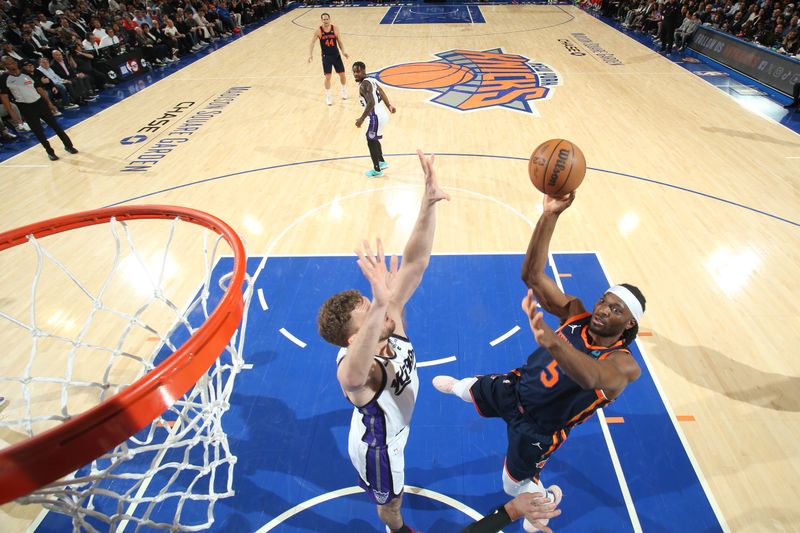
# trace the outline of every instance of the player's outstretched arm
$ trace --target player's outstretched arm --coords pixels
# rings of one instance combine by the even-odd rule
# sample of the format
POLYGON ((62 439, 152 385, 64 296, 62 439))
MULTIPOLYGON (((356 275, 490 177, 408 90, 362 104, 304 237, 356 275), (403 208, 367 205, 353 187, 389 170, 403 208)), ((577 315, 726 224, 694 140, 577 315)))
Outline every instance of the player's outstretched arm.
POLYGON ((575 197, 575 192, 556 198, 545 195, 543 200, 544 208, 531 237, 522 267, 521 278, 531 290, 543 309, 563 320, 569 317, 584 311, 583 305, 576 297, 564 294, 559 288, 553 279, 546 275, 545 270, 549 254, 549 248, 558 218, 562 212, 571 205, 575 197))
POLYGON ((579 351, 563 340, 545 323, 542 313, 537 311, 533 292, 529 289, 521 305, 527 317, 532 331, 538 344, 548 350, 561 369, 580 386, 585 390, 594 389, 602 390, 608 400, 618 397, 628 384, 636 380, 641 375, 641 370, 632 355, 626 350, 615 351, 602 360, 597 360, 579 351))
POLYGON ((402 308, 417 288, 429 263, 436 226, 436 204, 442 200, 450 200, 450 196, 439 187, 434 168, 434 155, 427 156, 420 150, 416 150, 423 172, 425 185, 417 220, 404 250, 402 264, 397 276, 397 280, 392 305, 402 308))
POLYGON ((367 307, 364 321, 350 344, 348 351, 337 370, 337 377, 341 385, 353 401, 358 404, 354 396, 368 388, 375 350, 385 323, 388 308, 392 295, 392 282, 396 272, 396 261, 392 260, 392 269, 387 271, 382 242, 377 239, 377 255, 373 254, 368 241, 363 241, 363 249, 356 249, 357 262, 364 276, 369 281, 374 299, 367 305, 366 300, 362 306, 367 307))

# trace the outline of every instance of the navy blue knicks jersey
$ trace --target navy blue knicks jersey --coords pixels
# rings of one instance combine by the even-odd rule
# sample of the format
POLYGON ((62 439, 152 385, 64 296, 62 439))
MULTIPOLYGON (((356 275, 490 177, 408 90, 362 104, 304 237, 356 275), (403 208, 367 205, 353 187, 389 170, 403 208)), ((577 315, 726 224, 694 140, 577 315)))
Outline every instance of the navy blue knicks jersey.
POLYGON ((319 28, 321 33, 320 38, 321 51, 323 55, 329 56, 334 55, 339 55, 337 39, 333 25, 332 24, 330 29, 327 33, 322 25, 319 28))
MULTIPOLYGON (((520 377, 517 389, 520 402, 528 415, 533 419, 544 433, 567 430, 589 418, 596 410, 610 403, 601 389, 585 390, 563 372, 549 352, 540 346, 528 359, 525 365, 519 369, 520 377)), ((601 360, 614 351, 629 351, 620 340, 610 347, 591 346, 588 336, 588 326, 592 313, 586 312, 569 318, 557 331, 559 337, 590 357, 601 360)))

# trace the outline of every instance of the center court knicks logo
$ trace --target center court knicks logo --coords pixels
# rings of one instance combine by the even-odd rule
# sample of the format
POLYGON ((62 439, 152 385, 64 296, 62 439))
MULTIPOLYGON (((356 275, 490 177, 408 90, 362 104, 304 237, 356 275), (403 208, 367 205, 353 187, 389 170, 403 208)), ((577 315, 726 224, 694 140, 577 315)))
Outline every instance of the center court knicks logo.
POLYGON ((536 63, 521 55, 504 53, 500 47, 482 51, 457 49, 434 54, 440 59, 435 61, 406 63, 387 67, 374 74, 381 83, 397 88, 426 90, 439 93, 429 100, 434 103, 464 112, 497 107, 538 115, 532 105, 534 101, 550 99, 554 86, 561 85, 560 77, 551 66, 540 63, 536 63))

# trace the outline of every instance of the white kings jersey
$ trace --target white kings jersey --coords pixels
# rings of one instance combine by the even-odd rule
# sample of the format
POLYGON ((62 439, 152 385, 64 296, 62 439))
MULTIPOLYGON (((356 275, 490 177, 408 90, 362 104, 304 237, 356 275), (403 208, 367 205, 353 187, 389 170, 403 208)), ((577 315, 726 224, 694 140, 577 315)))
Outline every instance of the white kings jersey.
MULTIPOLYGON (((371 84, 371 92, 375 106, 373 112, 379 115, 388 116, 388 109, 383 101, 377 88, 377 81, 373 78, 368 77, 364 79, 371 84)), ((366 109, 367 103, 364 97, 359 93, 359 100, 362 107, 366 109)))
MULTIPOLYGON (((414 351, 410 342, 403 337, 392 335, 387 341, 394 356, 390 358, 374 356, 374 358, 380 365, 383 376, 381 385, 373 398, 364 406, 354 408, 351 422, 349 442, 351 447, 357 444, 361 446, 365 444, 370 447, 383 446, 391 442, 409 425, 414 408, 419 387, 419 382, 414 351)), ((337 366, 347 354, 347 349, 342 347, 337 357, 337 366)))

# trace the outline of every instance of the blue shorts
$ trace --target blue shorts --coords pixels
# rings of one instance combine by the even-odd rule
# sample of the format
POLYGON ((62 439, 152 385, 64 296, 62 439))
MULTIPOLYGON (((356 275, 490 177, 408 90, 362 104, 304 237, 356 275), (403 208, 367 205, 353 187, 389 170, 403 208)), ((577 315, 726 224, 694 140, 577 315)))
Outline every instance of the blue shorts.
POLYGON ((480 416, 501 418, 507 423, 507 436, 506 471, 513 480, 519 482, 530 478, 536 480, 551 454, 561 446, 568 436, 568 430, 560 430, 551 434, 542 431, 524 411, 518 400, 516 388, 519 378, 514 372, 507 374, 480 376, 469 390, 480 416))

